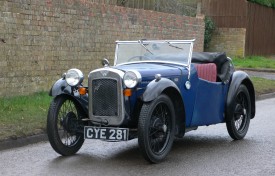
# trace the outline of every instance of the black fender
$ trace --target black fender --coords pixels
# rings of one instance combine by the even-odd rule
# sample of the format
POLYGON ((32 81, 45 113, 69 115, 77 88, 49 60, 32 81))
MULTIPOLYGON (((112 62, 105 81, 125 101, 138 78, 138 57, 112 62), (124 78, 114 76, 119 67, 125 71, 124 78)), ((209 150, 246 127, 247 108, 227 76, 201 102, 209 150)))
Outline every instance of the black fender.
POLYGON ((72 90, 71 86, 68 85, 65 79, 61 78, 62 79, 57 80, 52 87, 49 93, 49 95, 54 97, 64 93, 67 94, 72 94, 72 90))
POLYGON ((185 108, 181 93, 177 85, 172 81, 166 78, 162 78, 159 80, 154 80, 149 83, 142 97, 142 101, 144 102, 148 102, 152 101, 157 98, 160 94, 164 93, 170 97, 174 105, 176 116, 176 134, 174 134, 178 137, 183 137, 185 133, 186 122, 185 115, 185 108))
POLYGON ((143 92, 142 101, 145 102, 149 102, 155 99, 167 88, 171 87, 175 88, 180 94, 180 91, 176 84, 172 81, 166 78, 161 78, 160 80, 156 80, 156 79, 152 81, 148 84, 144 93, 143 92))
POLYGON ((55 83, 52 87, 49 93, 49 95, 54 97, 61 96, 66 96, 72 100, 78 103, 83 110, 86 114, 87 116, 88 114, 88 95, 74 95, 74 93, 72 87, 68 85, 64 78, 62 78, 55 82, 55 83))
POLYGON ((233 115, 234 111, 234 99, 237 91, 241 84, 245 85, 247 88, 250 95, 251 107, 251 119, 255 117, 256 110, 255 109, 255 92, 253 84, 247 73, 246 73, 242 71, 235 71, 232 76, 230 83, 230 85, 227 96, 226 105, 225 120, 229 120, 233 115))

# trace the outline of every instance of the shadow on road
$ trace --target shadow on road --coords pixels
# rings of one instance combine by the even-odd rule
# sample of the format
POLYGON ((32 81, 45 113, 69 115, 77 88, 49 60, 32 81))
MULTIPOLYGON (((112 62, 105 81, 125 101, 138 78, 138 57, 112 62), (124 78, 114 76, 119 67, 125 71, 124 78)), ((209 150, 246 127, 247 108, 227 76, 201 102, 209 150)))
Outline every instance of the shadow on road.
MULTIPOLYGON (((138 166, 148 167, 148 162, 144 160, 138 146, 137 139, 121 144, 119 143, 110 143, 106 142, 98 141, 98 146, 92 149, 90 148, 96 144, 85 144, 84 149, 74 156, 66 157, 61 156, 56 158, 51 161, 51 166, 56 167, 63 166, 87 168, 97 164, 97 168, 106 169, 107 166, 112 168, 119 167, 123 164, 125 166, 138 166)), ((225 157, 229 158, 232 156, 231 152, 234 152, 234 155, 240 156, 244 153, 248 152, 250 147, 252 151, 254 146, 249 143, 253 143, 248 139, 237 141, 232 141, 229 137, 219 136, 206 136, 190 135, 185 137, 182 139, 175 139, 173 147, 166 160, 160 164, 169 163, 181 162, 183 161, 187 163, 202 160, 206 161, 215 158, 225 157)))

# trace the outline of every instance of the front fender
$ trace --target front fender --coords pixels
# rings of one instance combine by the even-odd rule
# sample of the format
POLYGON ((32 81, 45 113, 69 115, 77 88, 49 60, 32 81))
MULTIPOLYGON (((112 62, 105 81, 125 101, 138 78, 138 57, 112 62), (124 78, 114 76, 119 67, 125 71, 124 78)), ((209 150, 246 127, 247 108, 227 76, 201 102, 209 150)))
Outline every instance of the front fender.
POLYGON ((228 119, 233 116, 234 110, 234 99, 237 91, 240 85, 243 84, 246 86, 250 95, 251 107, 251 119, 254 118, 255 114, 255 92, 254 87, 247 73, 246 73, 242 71, 235 71, 232 76, 231 82, 230 85, 227 96, 226 109, 226 120, 230 120, 228 119))
POLYGON ((160 80, 156 80, 156 79, 152 81, 148 84, 144 93, 142 97, 143 102, 149 102, 153 100, 159 96, 166 88, 171 87, 175 88, 180 94, 180 91, 176 84, 172 81, 166 78, 161 78, 160 80))
POLYGON ((62 78, 60 79, 54 83, 54 84, 51 89, 49 93, 49 95, 55 97, 61 94, 72 94, 72 90, 71 86, 68 85, 65 79, 62 78))
POLYGON ((72 90, 72 87, 68 85, 66 81, 62 78, 55 82, 55 83, 52 87, 49 93, 49 95, 54 97, 61 96, 67 96, 71 98, 75 101, 81 106, 83 111, 85 111, 86 114, 88 114, 88 94, 80 96, 79 94, 77 95, 74 94, 72 90))
POLYGON ((67 94, 64 93, 57 95, 55 98, 59 96, 63 96, 66 97, 71 100, 74 101, 85 114, 87 117, 88 119, 88 95, 80 96, 79 97, 71 95, 72 94, 67 94))

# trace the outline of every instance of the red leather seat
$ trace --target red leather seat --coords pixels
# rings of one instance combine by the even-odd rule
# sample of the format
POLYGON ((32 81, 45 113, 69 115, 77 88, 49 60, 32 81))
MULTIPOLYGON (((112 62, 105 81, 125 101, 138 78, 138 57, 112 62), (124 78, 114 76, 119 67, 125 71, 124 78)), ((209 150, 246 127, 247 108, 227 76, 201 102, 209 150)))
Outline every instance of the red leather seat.
POLYGON ((217 76, 217 69, 216 64, 212 63, 209 63, 205 64, 196 64, 195 66, 197 70, 198 76, 199 78, 213 82, 216 82, 217 76))

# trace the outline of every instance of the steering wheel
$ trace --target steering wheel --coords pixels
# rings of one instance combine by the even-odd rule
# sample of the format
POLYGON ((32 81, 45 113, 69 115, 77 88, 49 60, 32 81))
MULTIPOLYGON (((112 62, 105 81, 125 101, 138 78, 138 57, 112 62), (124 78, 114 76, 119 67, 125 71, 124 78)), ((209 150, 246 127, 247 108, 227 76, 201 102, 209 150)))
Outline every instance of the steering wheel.
POLYGON ((139 58, 140 62, 142 60, 150 60, 152 59, 147 56, 142 55, 144 56, 141 55, 136 55, 138 56, 134 56, 128 59, 129 62, 137 58, 139 58))

